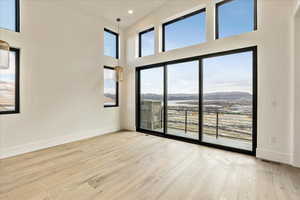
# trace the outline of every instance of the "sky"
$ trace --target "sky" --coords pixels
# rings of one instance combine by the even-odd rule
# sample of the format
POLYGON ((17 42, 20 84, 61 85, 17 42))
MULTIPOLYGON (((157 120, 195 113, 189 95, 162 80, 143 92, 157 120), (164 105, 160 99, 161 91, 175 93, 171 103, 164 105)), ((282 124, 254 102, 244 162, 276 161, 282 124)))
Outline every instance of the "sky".
POLYGON ((168 87, 167 89, 168 93, 172 94, 177 93, 182 93, 197 94, 199 91, 199 62, 197 61, 191 61, 193 62, 188 62, 176 64, 168 65, 167 71, 168 79, 167 85, 168 87))
POLYGON ((254 23, 254 15, 253 17, 254 11, 253 13, 254 7, 254 1, 252 0, 234 0, 224 4, 219 7, 219 37, 222 38, 240 34, 242 33, 249 32, 253 31, 254 23))
POLYGON ((0 28, 8 29, 11 30, 15 30, 15 10, 15 1, 13 0, 0 0, 0 28))
POLYGON ((252 94, 252 68, 253 64, 252 57, 252 52, 247 52, 243 53, 233 54, 229 55, 216 57, 211 58, 203 59, 203 93, 222 92, 229 92, 234 91, 247 92, 252 94))
POLYGON ((174 23, 169 24, 165 26, 165 51, 166 51, 178 48, 182 48, 188 46, 194 45, 205 42, 205 36, 206 32, 205 25, 205 11, 200 13, 192 16, 176 22, 174 23))
POLYGON ((153 55, 154 53, 155 38, 154 37, 154 30, 147 32, 141 35, 141 45, 142 47, 141 52, 142 54, 140 55, 144 56, 153 55))
POLYGON ((116 48, 117 36, 113 34, 106 31, 104 31, 104 55, 109 56, 116 58, 116 48))
MULTIPOLYGON (((234 54, 203 59, 203 93, 222 92, 230 92, 235 91, 252 93, 252 68, 253 64, 252 57, 252 52, 246 52, 242 53, 234 54)), ((194 61, 177 64, 167 65, 168 89, 169 94, 183 93, 192 94, 197 94, 199 85, 200 85, 198 81, 199 67, 198 61, 194 61)), ((148 93, 163 94, 163 67, 156 68, 141 70, 141 93, 148 93)))

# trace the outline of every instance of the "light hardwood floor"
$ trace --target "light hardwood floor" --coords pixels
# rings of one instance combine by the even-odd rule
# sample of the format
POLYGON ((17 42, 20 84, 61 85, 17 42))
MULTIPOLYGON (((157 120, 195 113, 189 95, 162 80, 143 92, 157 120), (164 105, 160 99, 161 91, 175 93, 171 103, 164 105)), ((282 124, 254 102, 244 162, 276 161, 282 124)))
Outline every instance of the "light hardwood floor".
POLYGON ((207 200, 300 200, 300 170, 289 166, 264 162, 253 157, 196 145, 133 132, 119 132, 46 149, 6 159, 0 161, 0 199, 11 200, 49 200, 56 199, 63 200, 100 199, 109 200, 113 199, 130 200, 156 199, 175 200, 188 200, 192 199, 207 200))

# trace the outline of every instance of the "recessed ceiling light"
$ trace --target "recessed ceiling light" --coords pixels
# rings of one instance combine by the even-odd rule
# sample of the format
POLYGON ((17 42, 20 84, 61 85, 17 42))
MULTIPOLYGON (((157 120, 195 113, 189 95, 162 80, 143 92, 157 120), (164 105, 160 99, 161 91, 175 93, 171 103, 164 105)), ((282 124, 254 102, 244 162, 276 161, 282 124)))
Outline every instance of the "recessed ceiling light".
POLYGON ((130 14, 133 14, 133 10, 128 10, 129 15, 130 14))

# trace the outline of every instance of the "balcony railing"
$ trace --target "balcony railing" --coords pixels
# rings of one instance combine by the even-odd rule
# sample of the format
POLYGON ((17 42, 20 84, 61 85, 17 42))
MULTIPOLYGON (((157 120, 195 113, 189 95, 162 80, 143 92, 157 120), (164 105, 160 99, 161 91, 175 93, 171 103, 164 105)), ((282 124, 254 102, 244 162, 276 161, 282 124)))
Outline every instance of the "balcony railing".
MULTIPOLYGON (((208 111, 204 111, 202 121, 203 125, 202 129, 204 134, 205 134, 217 137, 215 138, 222 137, 250 141, 252 140, 252 114, 236 113, 230 112, 208 111)), ((187 134, 197 134, 199 131, 199 115, 198 110, 187 108, 168 108, 167 121, 167 127, 170 129, 182 130, 187 134)), ((163 116, 163 109, 160 114, 163 116)), ((163 120, 161 117, 161 124, 163 120)))

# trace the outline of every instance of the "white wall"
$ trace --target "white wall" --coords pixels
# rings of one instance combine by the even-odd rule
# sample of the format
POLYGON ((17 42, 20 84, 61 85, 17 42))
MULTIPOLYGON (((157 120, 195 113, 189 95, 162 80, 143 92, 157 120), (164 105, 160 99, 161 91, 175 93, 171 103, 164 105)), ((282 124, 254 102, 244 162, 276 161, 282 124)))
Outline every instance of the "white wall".
MULTIPOLYGON (((214 40, 214 1, 210 0, 186 0, 184 1, 172 1, 128 29, 126 33, 127 39, 126 45, 128 69, 127 70, 127 79, 125 82, 128 96, 124 101, 126 105, 126 113, 129 113, 128 121, 124 122, 123 126, 128 129, 135 129, 135 67, 155 63, 187 57, 202 55, 256 45, 258 46, 258 131, 257 129, 258 138, 257 157, 280 162, 292 164, 293 112, 292 114, 293 92, 293 88, 292 35, 292 21, 294 5, 291 0, 280 1, 276 0, 258 0, 258 31, 218 40, 214 40), (156 55, 142 58, 136 58, 137 45, 137 33, 146 28, 154 25, 156 29, 156 42, 159 38, 159 30, 163 21, 182 12, 192 9, 195 6, 207 8, 207 42, 202 44, 185 48, 162 53, 156 51, 156 55)), ((158 41, 156 46, 159 46, 158 41)))
MULTIPOLYGON (((120 130, 120 108, 103 108, 103 65, 114 66, 117 62, 111 58, 103 56, 103 27, 114 29, 117 28, 105 20, 91 16, 87 13, 79 12, 80 8, 76 8, 76 4, 69 4, 64 1, 50 1, 22 0, 21 10, 22 14, 21 21, 21 33, 15 33, 8 31, 0 30, 0 36, 13 46, 21 49, 20 102, 21 114, 0 115, 0 157, 5 157, 66 142, 120 130)), ((125 58, 123 48, 121 58, 125 58)))
POLYGON ((300 62, 300 55, 299 57, 300 51, 300 0, 299 0, 296 8, 294 20, 294 59, 294 79, 295 83, 294 92, 294 140, 294 156, 293 161, 295 165, 300 166, 300 123, 299 125, 300 119, 300 103, 299 105, 300 99, 300 78, 299 80, 300 72, 300 68, 299 70, 300 62))

